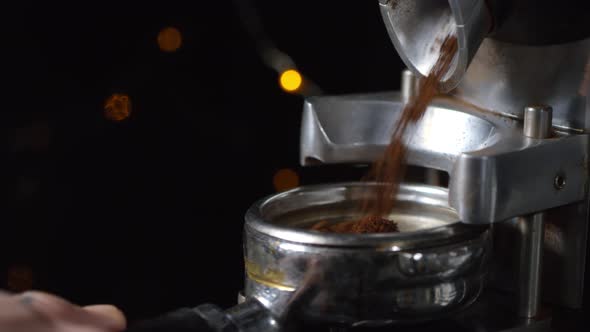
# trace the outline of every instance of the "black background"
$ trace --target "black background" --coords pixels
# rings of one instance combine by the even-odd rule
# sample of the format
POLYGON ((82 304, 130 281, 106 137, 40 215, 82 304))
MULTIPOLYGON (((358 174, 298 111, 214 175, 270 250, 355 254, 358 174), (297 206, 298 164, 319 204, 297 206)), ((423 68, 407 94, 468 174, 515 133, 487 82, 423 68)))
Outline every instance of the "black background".
MULTIPOLYGON (((17 265, 31 268, 34 288, 56 293, 78 304, 112 303, 123 309, 131 320, 151 316, 173 308, 211 302, 226 308, 234 304, 242 283, 241 231, 245 210, 258 199, 274 192, 272 178, 277 170, 288 167, 297 171, 303 184, 359 179, 364 170, 346 167, 301 168, 298 164, 299 128, 303 97, 284 93, 277 83, 278 73, 263 64, 253 39, 247 34, 231 1, 85 2, 23 1, 1 5, 2 111, 0 121, 0 220, 0 288, 7 288, 8 271, 17 265), (126 93, 134 106, 130 118, 120 123, 104 118, 103 101, 113 93, 126 93), (182 32, 183 46, 174 53, 161 52, 156 41, 159 30, 171 26, 182 32)), ((296 60, 299 69, 330 95, 398 89, 402 64, 387 35, 375 1, 284 1, 256 0, 265 31, 280 49, 296 60)))

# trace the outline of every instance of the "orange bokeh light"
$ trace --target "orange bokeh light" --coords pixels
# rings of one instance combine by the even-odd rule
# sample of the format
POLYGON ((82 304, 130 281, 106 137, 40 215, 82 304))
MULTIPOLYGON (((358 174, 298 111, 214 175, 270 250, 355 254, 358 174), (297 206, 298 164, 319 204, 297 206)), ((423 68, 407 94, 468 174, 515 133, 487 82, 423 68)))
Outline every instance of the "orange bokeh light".
POLYGON ((126 119, 130 116, 131 112, 131 102, 129 96, 125 94, 114 94, 107 98, 104 105, 104 113, 106 118, 112 121, 118 122, 126 119))
POLYGON ((274 174, 273 181, 274 186, 276 191, 283 191, 287 190, 292 189, 299 186, 300 181, 299 176, 294 170, 290 169, 281 169, 274 174))
POLYGON ((161 50, 165 52, 174 52, 180 48, 182 44, 182 35, 179 30, 173 27, 166 27, 161 30, 158 35, 157 39, 158 45, 161 50))
POLYGON ((283 90, 287 92, 294 92, 298 91, 301 87, 303 83, 303 78, 301 74, 297 70, 293 69, 289 69, 281 73, 279 80, 280 85, 283 90))

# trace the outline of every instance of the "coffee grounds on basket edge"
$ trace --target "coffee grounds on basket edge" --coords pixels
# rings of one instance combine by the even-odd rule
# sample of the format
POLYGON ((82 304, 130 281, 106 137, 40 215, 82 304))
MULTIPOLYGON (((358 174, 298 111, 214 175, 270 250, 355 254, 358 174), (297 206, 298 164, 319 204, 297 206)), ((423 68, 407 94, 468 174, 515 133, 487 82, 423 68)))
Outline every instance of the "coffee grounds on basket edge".
POLYGON ((391 140, 384 153, 372 166, 369 172, 363 180, 376 182, 384 184, 376 189, 376 196, 373 200, 368 198, 362 201, 361 212, 364 217, 355 221, 350 221, 328 226, 327 221, 322 221, 312 226, 311 230, 339 233, 383 233, 399 231, 396 222, 386 219, 396 202, 392 197, 396 197, 400 183, 404 177, 406 166, 407 149, 404 140, 405 134, 410 127, 421 119, 430 103, 438 93, 438 84, 447 72, 458 49, 458 42, 455 36, 449 35, 441 43, 439 57, 427 77, 421 80, 418 94, 404 108, 392 135, 391 140))

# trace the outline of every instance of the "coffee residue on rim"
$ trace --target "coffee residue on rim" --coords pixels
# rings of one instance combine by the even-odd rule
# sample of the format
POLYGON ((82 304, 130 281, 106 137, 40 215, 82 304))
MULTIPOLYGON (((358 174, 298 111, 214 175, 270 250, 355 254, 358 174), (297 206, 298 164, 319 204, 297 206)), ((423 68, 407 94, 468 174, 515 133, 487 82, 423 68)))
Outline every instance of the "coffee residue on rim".
POLYGON ((392 135, 391 140, 384 153, 372 166, 364 181, 373 181, 383 184, 377 187, 374 197, 369 197, 362 201, 361 210, 363 217, 359 220, 330 225, 326 221, 322 221, 312 226, 311 229, 338 233, 381 233, 398 231, 397 223, 387 219, 394 205, 399 186, 404 177, 406 166, 407 148, 404 141, 407 130, 421 119, 430 103, 439 92, 438 89, 439 83, 450 67, 458 48, 458 42, 455 36, 449 35, 441 43, 439 57, 427 77, 421 80, 418 93, 404 108, 392 135))

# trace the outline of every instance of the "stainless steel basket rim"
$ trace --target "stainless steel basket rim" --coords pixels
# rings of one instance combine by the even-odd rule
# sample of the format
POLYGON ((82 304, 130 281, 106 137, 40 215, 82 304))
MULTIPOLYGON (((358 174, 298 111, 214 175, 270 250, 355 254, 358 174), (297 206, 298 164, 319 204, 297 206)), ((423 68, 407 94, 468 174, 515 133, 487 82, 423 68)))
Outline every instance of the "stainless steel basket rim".
MULTIPOLYGON (((344 234, 324 233, 308 230, 289 227, 272 223, 265 221, 262 215, 262 208, 268 203, 286 196, 308 191, 320 191, 336 187, 367 186, 378 186, 383 184, 372 182, 342 182, 336 183, 302 186, 281 193, 270 195, 254 203, 247 211, 245 217, 245 231, 258 233, 258 235, 274 237, 282 240, 300 244, 327 247, 371 248, 373 251, 376 247, 384 251, 397 251, 420 248, 434 247, 449 243, 457 243, 471 240, 479 236, 488 227, 468 225, 459 221, 442 226, 417 231, 397 233, 363 234, 344 234)), ((427 191, 432 194, 447 197, 448 189, 428 185, 403 183, 400 187, 399 197, 410 191, 419 192, 427 191)), ((455 211, 447 206, 443 206, 451 210, 455 211)))

